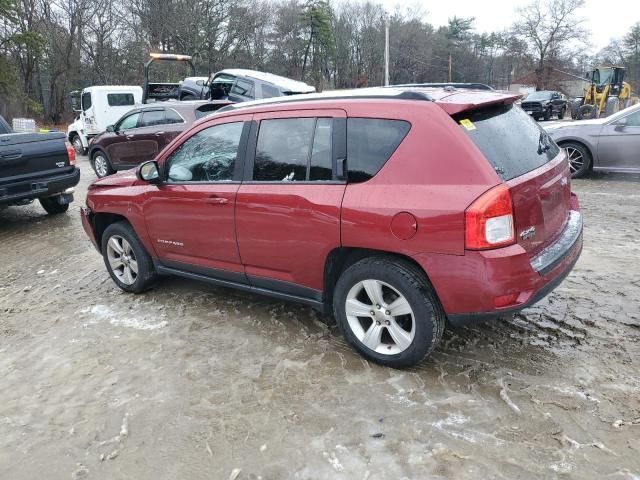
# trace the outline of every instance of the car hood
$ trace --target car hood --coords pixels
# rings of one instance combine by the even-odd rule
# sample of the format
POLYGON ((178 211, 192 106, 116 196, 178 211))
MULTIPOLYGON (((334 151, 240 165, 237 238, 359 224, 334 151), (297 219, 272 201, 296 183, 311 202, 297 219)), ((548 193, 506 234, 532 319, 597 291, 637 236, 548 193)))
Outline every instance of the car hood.
POLYGON ((137 184, 139 180, 136 175, 136 168, 133 169, 120 171, 114 174, 95 181, 90 185, 94 188, 109 187, 122 187, 131 186, 137 184))

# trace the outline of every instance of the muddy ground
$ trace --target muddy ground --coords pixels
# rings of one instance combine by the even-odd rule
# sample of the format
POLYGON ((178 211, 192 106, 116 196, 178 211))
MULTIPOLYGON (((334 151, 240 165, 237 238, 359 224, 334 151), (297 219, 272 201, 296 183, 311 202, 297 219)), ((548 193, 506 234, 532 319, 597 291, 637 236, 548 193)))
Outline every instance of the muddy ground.
POLYGON ((38 204, 0 211, 0 479, 33 479, 439 479, 640 478, 640 226, 640 176, 602 175, 574 182, 585 213, 585 248, 574 272, 550 297, 516 317, 448 332, 440 349, 416 369, 397 371, 369 364, 352 351, 310 308, 179 279, 164 279, 154 291, 138 296, 121 293, 110 280, 101 259, 82 232, 78 211, 93 175, 85 158, 79 161, 84 176, 69 214, 49 219, 38 204))

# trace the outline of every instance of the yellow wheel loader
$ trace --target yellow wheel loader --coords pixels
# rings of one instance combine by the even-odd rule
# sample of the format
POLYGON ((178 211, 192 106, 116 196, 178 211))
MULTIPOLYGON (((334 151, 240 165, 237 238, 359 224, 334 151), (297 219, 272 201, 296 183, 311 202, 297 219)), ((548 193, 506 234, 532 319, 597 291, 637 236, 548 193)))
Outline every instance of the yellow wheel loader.
POLYGON ((629 83, 624 81, 625 68, 617 66, 611 66, 609 67, 599 67, 593 70, 590 75, 591 84, 585 88, 583 101, 578 110, 578 119, 588 119, 606 117, 618 111, 634 104, 638 103, 638 98, 632 95, 631 87, 629 83))

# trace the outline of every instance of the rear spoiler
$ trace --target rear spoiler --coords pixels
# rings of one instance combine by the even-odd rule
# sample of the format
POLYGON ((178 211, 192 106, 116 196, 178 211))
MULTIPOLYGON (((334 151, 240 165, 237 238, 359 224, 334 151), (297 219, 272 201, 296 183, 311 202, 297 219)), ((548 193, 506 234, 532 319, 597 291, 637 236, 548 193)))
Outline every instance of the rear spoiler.
POLYGON ((506 105, 513 104, 522 97, 522 94, 517 93, 493 91, 479 91, 475 92, 459 92, 436 100, 436 103, 447 113, 452 116, 465 111, 473 110, 487 106, 500 105, 506 105), (464 98, 459 98, 461 96, 464 98))

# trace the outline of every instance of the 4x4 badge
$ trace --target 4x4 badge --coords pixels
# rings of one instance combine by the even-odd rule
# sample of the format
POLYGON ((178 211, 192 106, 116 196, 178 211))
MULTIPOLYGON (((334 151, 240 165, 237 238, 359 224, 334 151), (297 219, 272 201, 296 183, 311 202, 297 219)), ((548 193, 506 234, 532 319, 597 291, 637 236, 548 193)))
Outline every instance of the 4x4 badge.
POLYGON ((523 240, 529 240, 535 238, 536 228, 533 226, 523 230, 520 234, 520 238, 523 240))

